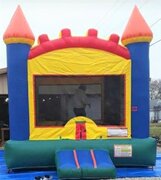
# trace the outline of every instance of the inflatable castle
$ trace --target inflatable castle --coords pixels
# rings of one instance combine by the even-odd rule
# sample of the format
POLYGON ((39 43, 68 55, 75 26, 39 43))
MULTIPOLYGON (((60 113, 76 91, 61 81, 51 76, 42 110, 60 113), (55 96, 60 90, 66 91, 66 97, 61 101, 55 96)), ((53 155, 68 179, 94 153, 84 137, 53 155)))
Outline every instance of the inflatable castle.
POLYGON ((5 143, 5 151, 6 163, 9 169, 44 167, 57 167, 58 178, 115 178, 117 173, 116 166, 154 166, 156 159, 156 143, 153 138, 149 137, 149 44, 152 39, 152 32, 136 6, 132 13, 121 39, 122 45, 119 44, 119 36, 115 34, 111 34, 108 40, 99 39, 97 29, 89 29, 86 36, 72 36, 70 28, 61 30, 59 39, 50 40, 46 34, 40 35, 38 39, 38 45, 31 47, 34 44, 35 38, 19 5, 3 37, 7 47, 8 90, 9 96, 9 106, 10 140, 5 143), (85 112, 78 115, 75 110, 85 112), (75 103, 75 93, 79 94, 75 103), (84 101, 79 97, 84 96, 84 101))

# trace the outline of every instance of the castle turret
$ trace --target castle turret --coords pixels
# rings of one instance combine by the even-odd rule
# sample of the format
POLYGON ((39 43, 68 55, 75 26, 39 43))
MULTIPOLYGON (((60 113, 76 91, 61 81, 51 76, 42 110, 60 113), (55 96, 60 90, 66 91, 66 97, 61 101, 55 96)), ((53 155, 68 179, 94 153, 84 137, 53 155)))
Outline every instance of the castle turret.
POLYGON ((34 36, 30 28, 20 7, 19 5, 12 18, 6 31, 5 31, 3 39, 6 44, 7 48, 7 51, 8 81, 9 107, 9 111, 10 133, 10 139, 15 140, 23 140, 28 139, 29 135, 29 130, 28 107, 28 99, 27 66, 27 60, 31 45, 34 43, 34 36))
POLYGON ((131 57, 132 63, 132 85, 131 83, 132 89, 132 137, 137 138, 144 138, 149 137, 149 44, 152 39, 152 33, 149 27, 140 13, 137 7, 135 7, 123 34, 122 39, 122 43, 129 49, 131 57))

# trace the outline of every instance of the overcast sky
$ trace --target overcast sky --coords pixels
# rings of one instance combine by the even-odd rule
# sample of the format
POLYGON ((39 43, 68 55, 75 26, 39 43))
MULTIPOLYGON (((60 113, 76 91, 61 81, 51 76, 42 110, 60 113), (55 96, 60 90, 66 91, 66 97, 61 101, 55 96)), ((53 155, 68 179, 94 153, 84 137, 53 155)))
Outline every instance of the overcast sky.
POLYGON ((73 36, 84 36, 89 28, 94 28, 98 30, 98 35, 100 38, 107 39, 111 33, 116 33, 121 37, 130 16, 135 5, 137 5, 141 13, 150 27, 153 33, 154 37, 151 43, 150 50, 150 74, 151 78, 156 79, 161 79, 161 42, 155 43, 161 39, 161 0, 0 0, 0 38, 1 36, 0 45, 0 68, 6 67, 6 49, 5 45, 3 41, 3 35, 9 23, 11 18, 19 4, 37 40, 38 36, 42 34, 48 34, 49 38, 52 39, 58 38, 60 30, 66 28, 70 28, 73 36))

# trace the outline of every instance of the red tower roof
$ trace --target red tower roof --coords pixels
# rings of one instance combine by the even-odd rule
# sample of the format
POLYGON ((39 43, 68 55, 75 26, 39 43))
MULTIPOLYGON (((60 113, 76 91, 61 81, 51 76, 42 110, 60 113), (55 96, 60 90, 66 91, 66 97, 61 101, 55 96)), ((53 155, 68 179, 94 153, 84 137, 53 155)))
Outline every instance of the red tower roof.
POLYGON ((129 43, 142 42, 150 42, 152 39, 153 35, 151 30, 141 14, 136 6, 135 6, 132 13, 127 25, 124 32, 121 40, 124 45, 131 44, 129 43))
POLYGON ((4 41, 6 44, 17 43, 23 43, 31 45, 34 43, 35 38, 32 32, 24 15, 20 7, 21 6, 18 6, 8 26, 5 32, 3 37, 4 41))

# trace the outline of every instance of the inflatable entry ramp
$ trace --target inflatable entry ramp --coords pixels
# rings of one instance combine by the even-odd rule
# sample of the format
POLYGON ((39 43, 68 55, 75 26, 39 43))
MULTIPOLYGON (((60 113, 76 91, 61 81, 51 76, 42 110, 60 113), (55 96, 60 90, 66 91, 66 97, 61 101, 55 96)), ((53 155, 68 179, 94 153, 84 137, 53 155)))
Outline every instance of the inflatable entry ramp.
POLYGON ((57 172, 59 179, 69 179, 73 178, 78 179, 85 179, 89 178, 93 179, 104 178, 115 178, 116 176, 116 170, 114 165, 109 155, 108 151, 102 150, 95 150, 91 149, 89 150, 61 150, 56 152, 56 160, 57 172))

